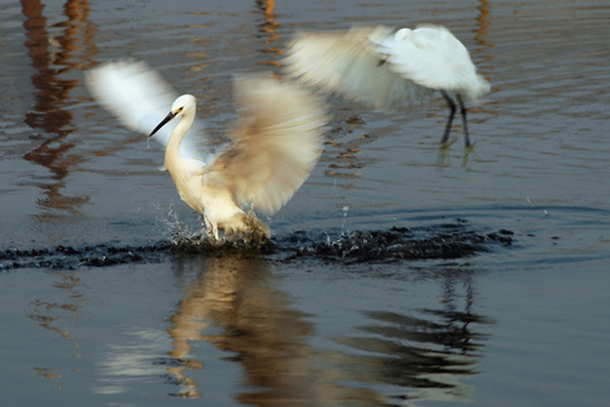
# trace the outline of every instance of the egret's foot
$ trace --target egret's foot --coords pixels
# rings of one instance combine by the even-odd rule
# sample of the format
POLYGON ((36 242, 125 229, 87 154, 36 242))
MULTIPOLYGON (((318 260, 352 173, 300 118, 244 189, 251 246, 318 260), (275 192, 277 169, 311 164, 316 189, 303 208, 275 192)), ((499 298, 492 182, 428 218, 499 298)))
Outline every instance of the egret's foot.
POLYGON ((234 232, 230 234, 230 237, 233 242, 239 245, 243 245, 245 249, 250 250, 257 251, 261 248, 272 244, 269 238, 266 230, 256 228, 252 228, 252 229, 245 231, 234 232))
POLYGON ((270 228, 264 223, 260 221, 251 209, 247 214, 243 212, 235 215, 230 221, 223 222, 222 226, 223 232, 223 243, 229 247, 244 249, 250 251, 259 251, 263 248, 271 244, 269 239, 270 235, 270 228))
POLYGON ((470 157, 471 154, 476 155, 476 152, 474 151, 474 147, 476 143, 472 143, 465 148, 464 152, 464 156, 462 160, 462 167, 469 169, 469 165, 470 157))
POLYGON ((445 141, 446 142, 441 142, 440 150, 446 150, 451 146, 457 141, 457 138, 454 139, 445 141))
POLYGON ((217 247, 222 245, 223 241, 222 237, 221 239, 216 233, 215 235, 213 228, 209 227, 204 229, 205 230, 206 242, 207 243, 214 247, 217 247))
POLYGON ((244 250, 249 252, 264 253, 271 253, 275 251, 275 246, 264 231, 260 229, 251 229, 249 230, 241 230, 237 231, 233 230, 225 232, 223 244, 225 248, 228 248, 240 250, 244 250))
POLYGON ((438 155, 437 158, 436 165, 437 169, 441 169, 449 166, 448 162, 448 155, 449 147, 454 144, 457 140, 457 137, 456 139, 448 140, 444 142, 441 142, 438 155))

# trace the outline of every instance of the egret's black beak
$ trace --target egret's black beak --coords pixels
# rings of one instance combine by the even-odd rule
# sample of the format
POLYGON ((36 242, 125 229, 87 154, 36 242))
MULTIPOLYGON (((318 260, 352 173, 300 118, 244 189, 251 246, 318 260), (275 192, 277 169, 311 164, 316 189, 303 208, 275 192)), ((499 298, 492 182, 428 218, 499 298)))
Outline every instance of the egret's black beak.
POLYGON ((180 111, 181 110, 175 110, 177 111, 172 111, 168 113, 168 114, 156 127, 150 134, 148 137, 151 137, 160 129, 166 124, 174 118, 180 111))

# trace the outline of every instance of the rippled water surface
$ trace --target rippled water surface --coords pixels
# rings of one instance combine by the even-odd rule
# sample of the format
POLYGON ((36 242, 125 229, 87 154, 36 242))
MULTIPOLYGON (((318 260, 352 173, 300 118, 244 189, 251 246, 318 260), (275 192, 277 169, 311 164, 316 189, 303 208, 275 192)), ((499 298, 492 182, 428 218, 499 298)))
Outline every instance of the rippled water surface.
POLYGON ((606 1, 214 1, 122 1, 12 2, 0 0, 1 109, 0 126, 0 387, 3 406, 159 406, 197 404, 212 406, 454 406, 607 406, 610 393, 610 216, 609 69, 610 7, 606 1), (221 141, 237 115, 232 108, 231 79, 235 73, 269 70, 278 73, 282 50, 295 29, 344 29, 355 23, 413 26, 421 22, 444 23, 470 50, 474 61, 493 86, 492 94, 468 111, 474 150, 465 163, 459 125, 451 136, 459 140, 443 155, 438 148, 447 112, 441 98, 401 112, 375 113, 354 102, 331 97, 332 122, 321 161, 295 197, 269 222, 274 234, 269 250, 188 250, 169 241, 199 230, 199 219, 179 198, 169 176, 159 171, 163 150, 123 128, 93 102, 82 85, 83 71, 111 58, 136 57, 157 68, 178 91, 195 94, 210 138, 221 141))

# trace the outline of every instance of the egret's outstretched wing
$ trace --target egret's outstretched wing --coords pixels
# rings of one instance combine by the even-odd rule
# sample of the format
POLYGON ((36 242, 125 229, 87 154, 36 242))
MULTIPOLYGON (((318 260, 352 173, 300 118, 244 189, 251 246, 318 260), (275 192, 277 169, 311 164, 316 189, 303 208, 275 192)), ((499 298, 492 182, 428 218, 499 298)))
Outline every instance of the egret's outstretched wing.
POLYGON ((248 75, 235 78, 234 84, 236 104, 240 116, 236 129, 231 135, 233 142, 231 146, 219 155, 209 168, 207 180, 213 179, 224 184, 233 191, 236 199, 240 203, 252 203, 255 209, 267 214, 273 214, 286 203, 309 176, 318 159, 321 152, 323 138, 323 127, 328 121, 320 98, 303 89, 294 83, 286 82, 259 75, 248 75))
POLYGON ((427 24, 418 26, 415 30, 401 29, 394 35, 387 37, 383 41, 373 40, 378 45, 377 52, 387 57, 388 67, 404 78, 431 89, 443 90, 456 92, 469 99, 475 100, 489 92, 489 85, 485 79, 476 73, 476 69, 465 46, 444 26, 427 24))
MULTIPOLYGON (((109 61, 85 72, 85 83, 90 93, 103 107, 114 115, 123 125, 132 130, 148 135, 167 114, 177 96, 176 92, 172 88, 157 71, 152 70, 144 61, 129 60, 109 61)), ((202 151, 199 142, 202 135, 203 127, 202 123, 195 123, 181 144, 180 155, 186 158, 194 158, 205 160, 207 154, 202 151)), ((164 127, 152 138, 162 144, 167 145, 170 135, 178 122, 173 122, 164 127)))
POLYGON ((381 42, 392 34, 393 29, 383 26, 355 26, 348 31, 334 32, 297 32, 289 44, 286 55, 282 62, 284 66, 284 73, 310 86, 314 86, 328 92, 337 92, 349 97, 354 97, 365 103, 380 109, 402 104, 406 101, 409 102, 420 96, 426 96, 429 92, 410 81, 406 80, 389 68, 381 55, 377 53, 374 42, 381 42))

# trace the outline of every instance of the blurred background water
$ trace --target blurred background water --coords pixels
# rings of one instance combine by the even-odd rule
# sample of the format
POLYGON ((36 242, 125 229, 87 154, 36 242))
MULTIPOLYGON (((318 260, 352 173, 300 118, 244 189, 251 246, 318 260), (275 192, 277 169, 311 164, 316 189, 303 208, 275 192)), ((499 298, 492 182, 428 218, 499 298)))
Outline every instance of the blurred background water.
MULTIPOLYGON (((491 81, 493 93, 469 111, 474 152, 464 165, 461 139, 440 157, 438 144, 447 115, 442 98, 401 112, 379 113, 340 98, 329 98, 333 117, 322 159, 305 185, 280 213, 268 220, 277 242, 290 242, 297 231, 336 238, 343 232, 411 228, 460 223, 482 233, 503 229, 513 232, 513 245, 459 259, 354 263, 330 262, 312 257, 288 262, 280 255, 258 256, 246 253, 205 256, 175 252, 158 262, 70 270, 30 267, 0 271, 0 386, 3 406, 168 405, 194 402, 215 406, 446 405, 605 406, 609 395, 610 180, 608 135, 610 6, 604 1, 387 1, 337 0, 304 2, 288 1, 123 2, 119 1, 0 2, 0 54, 2 58, 0 106, 0 251, 95 245, 110 247, 168 240, 177 223, 193 231, 200 226, 196 215, 180 201, 169 176, 159 171, 163 150, 123 128, 90 98, 83 86, 83 71, 111 58, 143 58, 181 92, 195 94, 210 137, 221 141, 236 115, 232 107, 231 75, 254 71, 278 72, 284 46, 295 30, 345 29, 356 23, 412 27, 424 21, 444 24, 466 45, 481 73, 491 81)), ((462 137, 458 125, 451 137, 462 137)))

